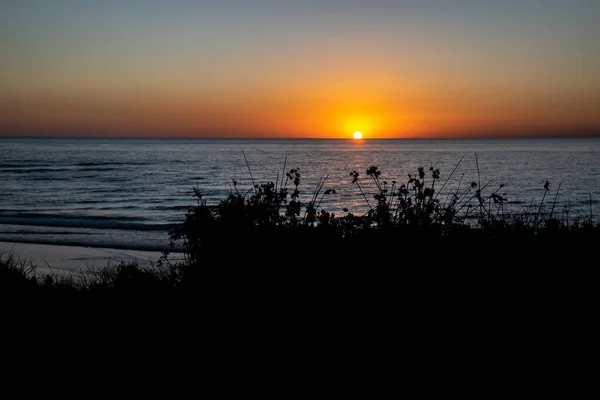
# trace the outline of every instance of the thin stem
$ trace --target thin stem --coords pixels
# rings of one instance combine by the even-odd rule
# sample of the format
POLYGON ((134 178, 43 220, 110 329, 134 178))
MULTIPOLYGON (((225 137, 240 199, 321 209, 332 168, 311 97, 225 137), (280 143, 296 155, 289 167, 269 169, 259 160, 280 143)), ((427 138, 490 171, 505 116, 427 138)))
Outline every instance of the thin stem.
POLYGON ((481 190, 480 175, 480 171, 478 163, 478 158, 476 152, 475 154, 475 158, 477 170, 478 180, 478 191, 475 193, 479 193, 479 199, 478 197, 480 209, 480 218, 482 217, 483 213, 482 209, 483 209, 481 198, 481 190))
MULTIPOLYGON (((314 195, 313 199, 313 203, 314 205, 314 200, 315 202, 318 195, 321 191, 325 183, 328 178, 329 175, 326 175, 323 179, 320 186, 319 187, 317 191, 314 195)), ((322 196, 321 199, 323 198, 322 196)), ((320 201, 319 204, 320 206, 320 201)))
MULTIPOLYGON (((326 175, 318 185, 314 192, 312 197, 311 202, 316 211, 322 200, 324 195, 321 197, 321 201, 316 205, 315 204, 317 198, 322 189, 323 186, 328 178, 329 175, 326 175)), ((306 219, 306 217, 308 209, 306 209, 304 215, 304 219, 306 219)))
POLYGON ((434 199, 438 198, 437 197, 441 192, 445 186, 456 170, 462 161, 464 157, 464 154, 460 159, 459 161, 454 168, 451 173, 446 179, 444 183, 436 194, 435 198, 434 199))
POLYGON ((551 210, 550 214, 550 218, 552 218, 554 209, 556 204, 557 199, 560 189, 562 183, 559 183, 558 188, 556 192, 555 196, 551 210))
POLYGON ((390 196, 389 201, 390 207, 393 207, 393 202, 394 194, 396 186, 396 183, 394 182, 392 182, 392 184, 390 192, 390 196))
MULTIPOLYGON (((457 212, 461 210, 464 206, 464 205, 469 203, 475 196, 476 198, 477 193, 476 193, 468 199, 466 203, 462 203, 464 204, 457 210, 457 212)), ((492 181, 491 179, 487 184, 480 188, 480 190, 481 190, 488 186, 492 181)))
POLYGON ((248 169, 251 179, 253 187, 256 193, 256 187, 249 164, 244 151, 242 148, 242 152, 248 169))
POLYGON ((284 164, 281 177, 281 183, 280 187, 282 188, 284 187, 283 180, 284 176, 286 175, 285 170, 287 162, 287 155, 286 155, 284 160, 284 164))
POLYGON ((543 197, 538 208, 538 210, 535 217, 534 226, 537 227, 537 225, 539 218, 540 213, 548 190, 547 186, 548 182, 546 182, 546 184, 543 197))
MULTIPOLYGON (((458 202, 458 194, 460 187, 461 184, 464 177, 464 173, 463 173, 459 181, 455 192, 454 195, 458 202)), ((442 208, 445 208, 447 202, 449 197, 453 194, 451 193, 449 193, 446 197, 446 198, 443 205, 442 204, 442 208)))
POLYGON ((367 197, 366 196, 359 183, 357 179, 356 184, 364 198, 366 202, 369 207, 370 210, 374 210, 373 209, 369 202, 367 197))

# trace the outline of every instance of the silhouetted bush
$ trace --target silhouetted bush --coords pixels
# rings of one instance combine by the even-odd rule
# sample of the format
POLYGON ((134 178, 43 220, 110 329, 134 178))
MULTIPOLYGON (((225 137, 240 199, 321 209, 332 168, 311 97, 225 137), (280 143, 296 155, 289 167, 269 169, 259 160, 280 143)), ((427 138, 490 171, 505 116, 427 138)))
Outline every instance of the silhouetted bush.
MULTIPOLYGON (((377 190, 369 199, 357 170, 350 173, 351 183, 356 185, 368 208, 366 213, 356 215, 345 210, 346 215, 338 216, 318 207, 321 199, 334 191, 323 189, 324 181, 320 183, 309 201, 303 204, 300 199, 299 185, 301 176, 297 168, 285 173, 287 179, 279 188, 277 183, 255 184, 249 192, 241 194, 234 180, 234 191, 217 205, 207 205, 200 190, 194 189, 197 205, 190 208, 182 225, 171 233, 172 242, 182 240, 185 253, 184 269, 197 272, 203 269, 248 267, 259 268, 345 268, 360 267, 364 264, 387 265, 391 268, 399 263, 449 263, 463 253, 497 264, 505 262, 544 262, 584 256, 589 245, 599 238, 599 228, 590 221, 573 221, 569 224, 550 213, 542 213, 545 195, 535 214, 510 215, 504 208, 506 197, 499 192, 504 185, 485 195, 477 182, 472 182, 464 188, 451 190, 444 201, 440 202, 438 186, 445 187, 450 176, 442 183, 439 169, 421 167, 403 183, 382 181, 381 172, 375 165, 366 169, 366 177, 377 190), (293 187, 288 191, 287 182, 293 182, 293 187), (553 247, 542 252, 544 246, 553 247)), ((549 190, 547 181, 543 189, 549 190)))

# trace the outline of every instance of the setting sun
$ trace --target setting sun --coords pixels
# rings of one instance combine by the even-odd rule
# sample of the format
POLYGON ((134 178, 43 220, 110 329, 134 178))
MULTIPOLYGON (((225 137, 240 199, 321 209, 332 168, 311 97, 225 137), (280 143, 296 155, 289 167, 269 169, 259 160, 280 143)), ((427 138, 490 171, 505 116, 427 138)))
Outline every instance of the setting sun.
POLYGON ((353 137, 354 139, 359 140, 357 139, 362 139, 363 137, 362 133, 357 131, 358 132, 354 132, 353 137))

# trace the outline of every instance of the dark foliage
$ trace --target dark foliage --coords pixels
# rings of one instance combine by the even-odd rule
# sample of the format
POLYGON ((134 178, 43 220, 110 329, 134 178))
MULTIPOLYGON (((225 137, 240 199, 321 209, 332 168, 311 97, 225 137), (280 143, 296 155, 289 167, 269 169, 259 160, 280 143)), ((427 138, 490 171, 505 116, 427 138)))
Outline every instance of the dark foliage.
MULTIPOLYGON (((355 185, 367 206, 367 212, 354 214, 346 210, 339 216, 320 208, 324 196, 335 195, 335 190, 325 188, 326 178, 321 181, 307 202, 301 201, 299 168, 288 170, 283 181, 256 184, 247 192, 241 191, 234 180, 230 194, 217 205, 207 205, 199 188, 194 190, 196 205, 189 209, 181 226, 172 232, 171 240, 183 242, 185 260, 174 262, 166 252, 153 268, 125 263, 79 276, 37 275, 35 267, 18 261, 10 254, 0 256, 0 290, 14 304, 36 303, 74 313, 81 309, 96 310, 96 316, 125 311, 130 315, 140 315, 149 310, 164 316, 189 305, 217 310, 225 305, 246 308, 248 302, 256 307, 288 306, 325 304, 340 298, 387 305, 399 291, 419 296, 418 291, 434 287, 441 293, 456 295, 455 289, 470 283, 489 287, 507 283, 509 278, 532 282, 557 268, 592 266, 597 257, 595 251, 600 239, 600 226, 591 220, 566 222, 543 208, 545 196, 536 212, 517 216, 504 213, 505 194, 499 192, 505 185, 486 195, 487 186, 472 182, 464 188, 455 188, 442 202, 439 193, 449 180, 442 181, 440 170, 420 168, 404 182, 383 179, 381 170, 371 165, 363 178, 357 171, 351 171, 349 184, 355 185)), ((550 191, 547 181, 543 190, 550 191)))

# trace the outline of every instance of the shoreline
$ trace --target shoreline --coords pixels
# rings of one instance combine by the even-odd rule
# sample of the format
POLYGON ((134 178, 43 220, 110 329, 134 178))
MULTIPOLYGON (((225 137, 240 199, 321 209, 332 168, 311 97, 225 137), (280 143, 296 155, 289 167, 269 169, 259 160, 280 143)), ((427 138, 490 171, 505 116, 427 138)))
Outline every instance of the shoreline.
POLYGON ((37 267, 36 272, 45 273, 56 271, 81 273, 91 269, 118 265, 122 262, 136 262, 141 266, 153 266, 163 253, 157 251, 147 251, 66 245, 50 244, 43 244, 16 242, 0 241, 0 254, 6 255, 12 253, 18 261, 25 262, 27 266, 32 265, 37 267))

